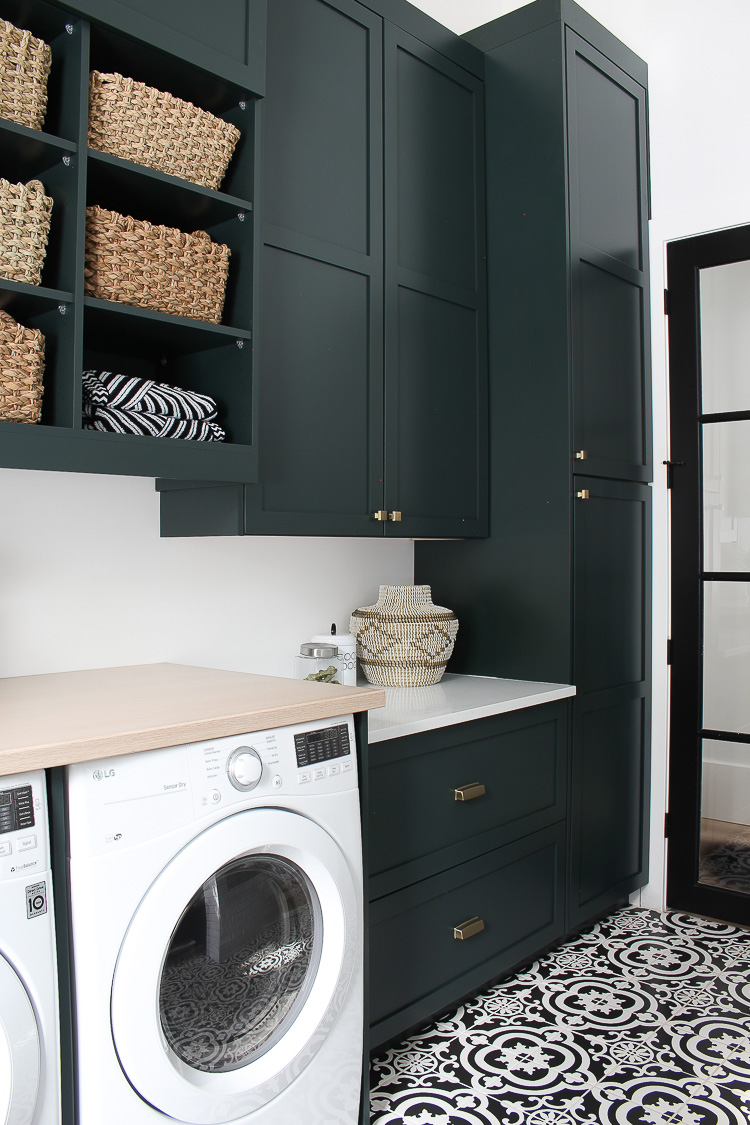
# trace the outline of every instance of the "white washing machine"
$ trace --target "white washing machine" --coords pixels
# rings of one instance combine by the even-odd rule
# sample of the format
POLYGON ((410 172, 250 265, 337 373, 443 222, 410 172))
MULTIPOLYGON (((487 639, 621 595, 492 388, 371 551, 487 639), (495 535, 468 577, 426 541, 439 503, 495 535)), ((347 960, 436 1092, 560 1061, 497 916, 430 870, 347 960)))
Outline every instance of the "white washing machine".
POLYGON ((0 777, 0 1125, 58 1125, 60 1114, 59 1024, 56 952, 45 778, 43 770, 0 777))
POLYGON ((361 834, 353 718, 345 717, 75 765, 67 768, 70 903, 79 1125, 137 1125, 171 1121, 191 1125, 301 1125, 357 1125, 363 1060, 363 966, 361 834))

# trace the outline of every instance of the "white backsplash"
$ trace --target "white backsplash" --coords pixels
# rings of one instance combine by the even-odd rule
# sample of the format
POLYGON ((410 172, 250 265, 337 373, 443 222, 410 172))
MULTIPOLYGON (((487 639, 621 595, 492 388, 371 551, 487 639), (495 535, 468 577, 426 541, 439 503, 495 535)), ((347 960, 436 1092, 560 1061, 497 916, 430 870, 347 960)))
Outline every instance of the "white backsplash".
POLYGON ((410 540, 246 536, 168 539, 159 538, 159 503, 152 479, 1 469, 0 474, 0 677, 165 661, 292 677, 294 654, 313 633, 328 632, 333 621, 346 633, 352 608, 375 601, 379 584, 413 582, 413 546, 410 540))

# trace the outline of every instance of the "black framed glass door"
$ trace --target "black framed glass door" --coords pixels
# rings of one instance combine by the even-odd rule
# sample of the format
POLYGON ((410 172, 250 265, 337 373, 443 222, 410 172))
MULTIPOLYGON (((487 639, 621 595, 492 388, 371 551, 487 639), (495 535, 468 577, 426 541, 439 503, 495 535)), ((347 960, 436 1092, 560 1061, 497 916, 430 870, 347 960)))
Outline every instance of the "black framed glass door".
POLYGON ((670 721, 670 759, 667 905, 745 924, 750 923, 750 227, 742 227, 670 243, 667 253, 668 281, 672 513, 672 664, 670 721))

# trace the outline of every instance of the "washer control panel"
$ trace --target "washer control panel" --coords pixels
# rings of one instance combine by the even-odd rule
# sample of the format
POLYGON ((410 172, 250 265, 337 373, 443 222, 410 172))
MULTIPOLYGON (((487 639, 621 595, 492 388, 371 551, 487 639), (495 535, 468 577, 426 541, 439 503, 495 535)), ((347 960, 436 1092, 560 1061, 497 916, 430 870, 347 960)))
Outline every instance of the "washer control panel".
POLYGON ((49 862, 47 840, 46 797, 43 771, 33 771, 29 773, 3 777, 0 781, 0 879, 12 878, 47 867, 49 862))

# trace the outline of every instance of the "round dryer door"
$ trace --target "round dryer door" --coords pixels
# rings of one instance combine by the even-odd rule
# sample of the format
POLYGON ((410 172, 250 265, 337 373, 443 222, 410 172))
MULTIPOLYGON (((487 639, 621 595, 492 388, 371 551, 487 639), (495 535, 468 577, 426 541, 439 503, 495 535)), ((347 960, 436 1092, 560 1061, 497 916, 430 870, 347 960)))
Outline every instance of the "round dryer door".
POLYGON ((211 826, 179 852, 152 884, 135 913, 122 944, 115 971, 111 1004, 113 1038, 123 1072, 141 1097, 168 1116, 200 1125, 228 1122, 260 1108, 296 1078, 322 1045, 341 1008, 361 945, 358 898, 349 865, 334 839, 315 823, 298 814, 278 809, 257 809, 237 813, 211 826))
POLYGON ((40 1073, 40 1046, 39 1031, 33 1007, 23 984, 12 966, 0 954, 0 1125, 31 1125, 37 1102, 40 1073))

